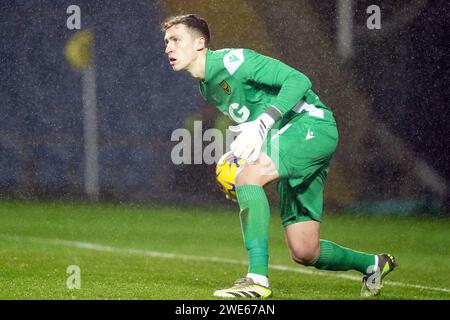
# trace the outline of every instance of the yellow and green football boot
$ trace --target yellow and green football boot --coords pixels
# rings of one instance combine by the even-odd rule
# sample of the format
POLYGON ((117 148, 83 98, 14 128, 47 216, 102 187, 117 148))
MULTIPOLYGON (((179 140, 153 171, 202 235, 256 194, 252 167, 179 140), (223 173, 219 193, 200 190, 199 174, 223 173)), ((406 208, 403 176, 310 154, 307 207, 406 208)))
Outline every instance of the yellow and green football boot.
POLYGON ((377 254, 378 259, 377 268, 372 272, 364 276, 362 280, 361 296, 367 297, 379 295, 383 286, 382 281, 386 275, 393 271, 398 265, 395 257, 389 254, 377 254))
POLYGON ((257 284, 250 278, 246 277, 247 278, 238 279, 232 287, 225 289, 218 290, 214 292, 214 296, 228 298, 257 298, 264 299, 269 298, 272 294, 272 290, 270 285, 267 287, 257 284))

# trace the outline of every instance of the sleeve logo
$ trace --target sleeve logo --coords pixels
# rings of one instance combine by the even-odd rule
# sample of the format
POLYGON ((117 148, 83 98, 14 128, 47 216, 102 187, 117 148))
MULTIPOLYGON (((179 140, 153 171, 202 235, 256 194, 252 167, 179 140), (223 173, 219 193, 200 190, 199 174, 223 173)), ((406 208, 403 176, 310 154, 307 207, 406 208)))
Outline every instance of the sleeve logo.
POLYGON ((244 61, 244 58, 243 49, 234 49, 224 55, 223 62, 225 67, 230 74, 231 75, 233 75, 239 67, 244 61))
POLYGON ((241 106, 237 103, 232 103, 229 107, 229 108, 228 112, 231 119, 237 123, 242 123, 246 121, 249 117, 250 113, 249 109, 245 106, 241 106))

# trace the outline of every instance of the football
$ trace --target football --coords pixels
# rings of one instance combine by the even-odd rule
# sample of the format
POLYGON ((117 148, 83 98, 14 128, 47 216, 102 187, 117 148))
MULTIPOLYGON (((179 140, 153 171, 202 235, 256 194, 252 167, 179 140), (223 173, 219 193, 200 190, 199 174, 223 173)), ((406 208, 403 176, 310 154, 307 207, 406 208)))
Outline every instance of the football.
POLYGON ((229 157, 225 159, 220 159, 216 167, 216 176, 217 184, 219 188, 224 194, 229 196, 229 199, 236 200, 235 176, 237 172, 242 166, 245 162, 244 160, 239 158, 233 157, 229 157))

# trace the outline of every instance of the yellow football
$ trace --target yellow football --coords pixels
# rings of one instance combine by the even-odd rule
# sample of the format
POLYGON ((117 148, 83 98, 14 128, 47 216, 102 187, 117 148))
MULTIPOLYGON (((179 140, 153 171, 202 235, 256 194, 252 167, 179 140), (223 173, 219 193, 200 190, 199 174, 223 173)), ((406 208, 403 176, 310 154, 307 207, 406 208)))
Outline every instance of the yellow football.
POLYGON ((232 157, 225 159, 220 159, 216 167, 216 176, 217 184, 220 190, 226 195, 227 195, 232 199, 236 199, 236 195, 235 176, 237 172, 245 162, 243 159, 232 157))

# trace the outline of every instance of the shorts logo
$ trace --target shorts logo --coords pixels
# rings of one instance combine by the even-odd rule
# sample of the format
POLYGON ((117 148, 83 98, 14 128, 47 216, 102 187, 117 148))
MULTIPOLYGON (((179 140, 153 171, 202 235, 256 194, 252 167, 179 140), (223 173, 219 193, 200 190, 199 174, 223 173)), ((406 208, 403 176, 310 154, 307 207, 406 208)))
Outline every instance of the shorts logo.
POLYGON ((308 128, 307 134, 305 138, 305 140, 309 140, 314 138, 314 133, 309 129, 308 128))
POLYGON ((231 93, 231 88, 228 83, 224 80, 220 83, 220 87, 224 90, 227 95, 230 95, 231 93))

